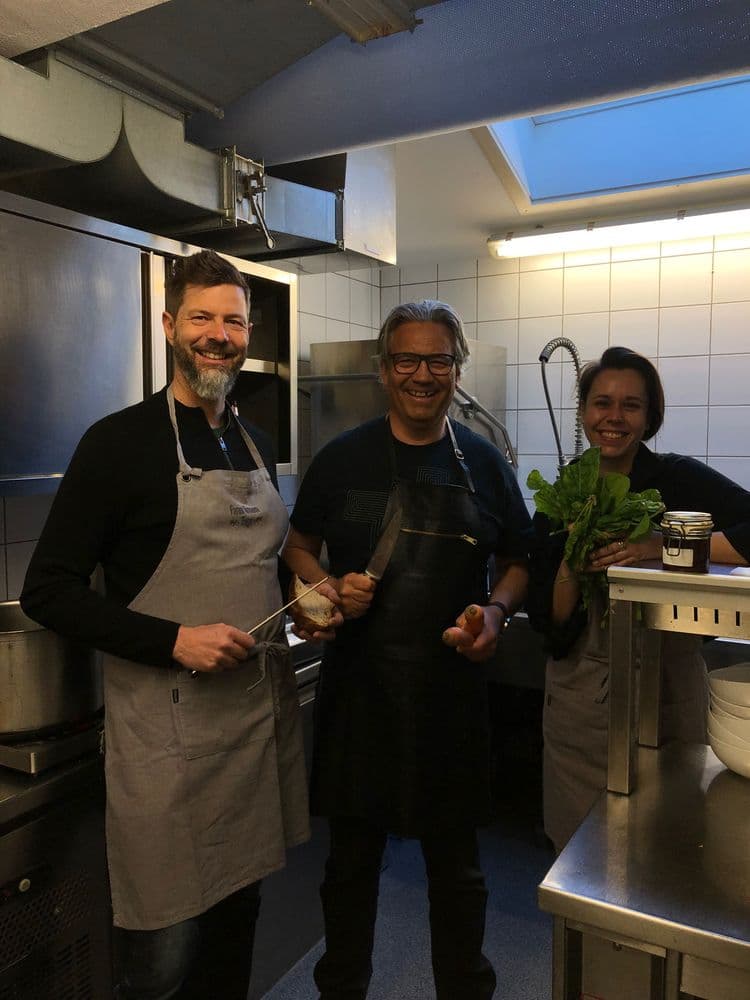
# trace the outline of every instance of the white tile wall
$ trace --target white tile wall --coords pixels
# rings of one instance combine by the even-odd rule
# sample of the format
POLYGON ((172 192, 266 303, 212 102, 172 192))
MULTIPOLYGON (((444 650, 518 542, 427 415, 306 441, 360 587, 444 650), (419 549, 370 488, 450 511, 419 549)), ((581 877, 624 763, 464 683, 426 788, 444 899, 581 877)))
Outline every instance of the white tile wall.
POLYGON ((477 318, 477 283, 475 278, 465 278, 461 279, 442 280, 437 283, 437 297, 453 306, 462 317, 465 322, 475 322, 477 318))
POLYGON ((742 456, 748 451, 748 427, 750 427, 750 405, 725 406, 721 405, 713 405, 710 410, 708 434, 708 453, 714 456, 742 456))
POLYGON ((750 301, 742 301, 727 303, 717 303, 713 305, 711 317, 711 350, 715 353, 740 353, 746 351, 750 340, 750 301))
POLYGON ((658 366, 664 388, 665 397, 669 404, 676 406, 708 405, 708 357, 668 357, 660 360, 658 366))
POLYGON ((483 343, 506 347, 506 364, 516 364, 518 360, 519 320, 503 320, 480 322, 476 324, 476 339, 483 343))
POLYGON ((659 306, 659 259, 645 259, 643 260, 626 260, 613 263, 611 267, 611 279, 610 308, 614 310, 625 309, 644 309, 659 306))
POLYGON ((519 338, 518 343, 518 363, 537 363, 542 349, 549 341, 562 335, 562 315, 554 316, 523 318, 518 321, 519 338))
POLYGON ((709 351, 711 324, 711 307, 707 305, 696 305, 692 306, 674 306, 660 309, 658 351, 660 356, 708 355, 709 351))
POLYGON ((750 354, 736 354, 734 355, 714 355, 711 360, 710 381, 710 400, 713 405, 740 405, 750 401, 750 354))
POLYGON ((399 300, 401 303, 418 301, 426 299, 437 299, 437 282, 405 283, 401 282, 400 289, 400 296, 399 300))
POLYGON ((564 270, 564 313, 570 313, 609 311, 610 281, 610 263, 584 266, 566 266, 564 270))
POLYGON ((518 317, 519 287, 519 277, 517 273, 497 274, 478 278, 477 316, 479 321, 512 319, 518 317))
POLYGON ((583 362, 599 358, 609 343, 610 313, 606 312, 592 312, 567 315, 563 317, 563 335, 574 342, 583 362))
POLYGON ((660 303, 662 307, 692 304, 706 303, 711 301, 713 254, 700 254, 698 255, 663 258, 661 262, 660 289, 660 303))
POLYGON ((520 273, 519 290, 519 317, 545 316, 562 313, 563 291, 563 268, 550 270, 529 271, 520 273))
POLYGON ((665 409, 664 423, 655 440, 654 447, 659 451, 702 456, 704 460, 707 454, 708 424, 708 406, 678 406, 668 405, 665 409))
POLYGON ((750 249, 719 252, 715 254, 713 301, 718 302, 727 302, 747 299, 750 286, 750 249))
POLYGON ((659 310, 655 309, 631 309, 620 311, 612 311, 610 315, 610 345, 616 345, 627 346, 636 351, 649 357, 656 357, 658 348, 659 310))

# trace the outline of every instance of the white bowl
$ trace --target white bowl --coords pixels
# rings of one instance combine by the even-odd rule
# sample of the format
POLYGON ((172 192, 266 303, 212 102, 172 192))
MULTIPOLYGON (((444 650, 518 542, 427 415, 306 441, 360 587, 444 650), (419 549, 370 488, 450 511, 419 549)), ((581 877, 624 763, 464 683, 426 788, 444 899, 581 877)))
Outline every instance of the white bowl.
POLYGON ((738 774, 750 779, 750 749, 746 750, 738 748, 718 739, 709 733, 709 742, 717 758, 725 764, 727 768, 738 774))
POLYGON ((717 695, 712 690, 711 695, 711 703, 712 707, 717 707, 722 710, 726 714, 733 718, 746 720, 750 719, 750 707, 744 707, 727 701, 717 695))
POLYGON ((708 734, 723 742, 742 750, 750 752, 750 742, 749 740, 736 735, 722 725, 721 722, 709 713, 708 724, 708 734))
POLYGON ((750 743, 750 719, 740 719, 733 717, 714 706, 709 712, 709 725, 712 721, 718 724, 720 728, 717 732, 718 737, 722 740, 721 729, 727 731, 736 737, 750 743))
POLYGON ((708 672, 708 678, 709 686, 712 693, 730 703, 750 709, 750 663, 742 663, 708 672))

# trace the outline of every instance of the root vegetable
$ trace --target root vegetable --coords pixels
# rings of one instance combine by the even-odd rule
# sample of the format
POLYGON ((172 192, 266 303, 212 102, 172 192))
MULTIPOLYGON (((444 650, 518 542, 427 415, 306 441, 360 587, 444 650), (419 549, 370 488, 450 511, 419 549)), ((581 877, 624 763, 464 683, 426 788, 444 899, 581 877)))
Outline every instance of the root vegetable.
POLYGON ((463 626, 472 636, 476 637, 482 632, 484 625, 484 612, 482 607, 475 604, 470 604, 465 610, 461 616, 465 623, 463 626))
POLYGON ((465 647, 471 644, 471 635, 461 628, 454 626, 445 630, 442 635, 442 641, 448 646, 455 648, 465 647))

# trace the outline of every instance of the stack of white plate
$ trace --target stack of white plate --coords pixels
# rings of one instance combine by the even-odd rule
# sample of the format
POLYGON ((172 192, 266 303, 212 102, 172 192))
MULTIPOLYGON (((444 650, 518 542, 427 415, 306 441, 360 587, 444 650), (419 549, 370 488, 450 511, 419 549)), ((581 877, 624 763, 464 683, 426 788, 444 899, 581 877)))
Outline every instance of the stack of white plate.
POLYGON ((750 662, 711 671, 708 676, 711 700, 708 722, 709 742, 716 756, 731 770, 750 779, 750 662))

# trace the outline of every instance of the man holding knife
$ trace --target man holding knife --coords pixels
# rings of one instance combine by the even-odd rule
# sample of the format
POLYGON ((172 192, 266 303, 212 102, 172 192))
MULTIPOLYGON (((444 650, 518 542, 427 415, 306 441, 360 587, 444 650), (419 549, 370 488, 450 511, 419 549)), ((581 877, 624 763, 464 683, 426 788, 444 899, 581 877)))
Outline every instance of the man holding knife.
POLYGON ((29 569, 21 601, 26 613, 46 626, 104 651, 107 812, 107 847, 118 958, 117 1000, 246 1000, 261 878, 284 865, 285 848, 308 838, 307 796, 296 687, 280 614, 254 628, 282 605, 276 556, 287 529, 287 510, 277 491, 270 441, 235 417, 225 399, 246 356, 250 336, 249 291, 242 275, 217 253, 206 251, 176 261, 168 276, 163 327, 174 356, 174 381, 148 400, 101 420, 85 433, 65 475, 29 569), (92 591, 88 581, 98 563, 104 568, 105 595, 92 591))
POLYGON ((468 350, 461 320, 451 307, 435 300, 397 306, 386 319, 379 336, 380 375, 388 396, 388 414, 337 437, 316 456, 302 484, 283 555, 290 568, 312 584, 326 575, 319 561, 324 542, 344 622, 326 648, 316 708, 316 732, 312 785, 312 811, 330 818, 331 850, 321 891, 326 927, 326 950, 314 973, 322 1000, 363 1000, 368 990, 381 860, 388 833, 420 839, 428 871, 433 968, 438 1000, 487 1000, 495 990, 495 973, 482 953, 486 892, 479 864, 476 828, 490 817, 489 732, 486 682, 480 663, 494 653, 500 632, 525 596, 529 518, 509 464, 489 442, 446 417, 468 350), (488 563, 494 560, 493 585, 488 589, 488 563))

